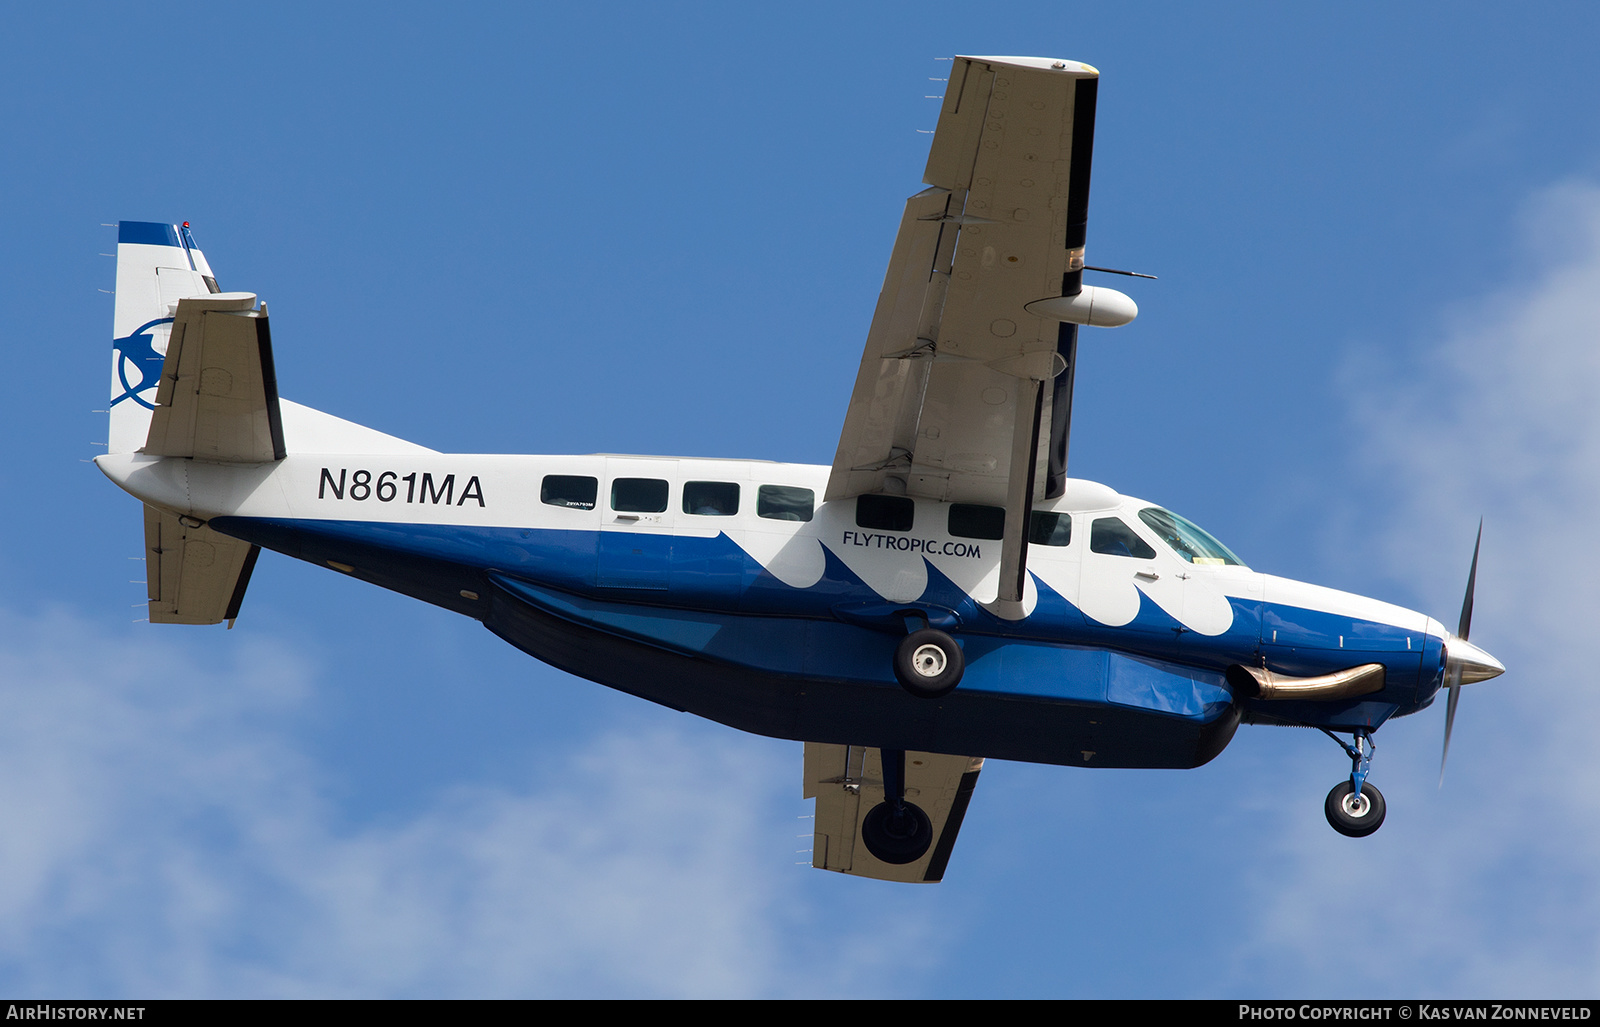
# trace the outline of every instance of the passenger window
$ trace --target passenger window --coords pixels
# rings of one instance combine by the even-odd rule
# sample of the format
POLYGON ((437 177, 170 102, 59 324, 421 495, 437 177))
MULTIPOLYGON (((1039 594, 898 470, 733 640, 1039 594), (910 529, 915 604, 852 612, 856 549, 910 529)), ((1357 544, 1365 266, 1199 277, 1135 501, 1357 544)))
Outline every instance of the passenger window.
POLYGON ((968 504, 952 504, 949 509, 947 525, 949 535, 957 537, 996 540, 1003 539, 1005 522, 1005 509, 998 507, 968 504))
POLYGON ((542 480, 540 497, 543 504, 574 509, 590 510, 594 509, 597 497, 598 483, 596 477, 564 475, 546 475, 542 480))
POLYGON ((1034 511, 1031 516, 1029 543, 1055 547, 1064 547, 1070 544, 1072 523, 1070 514, 1039 511, 1034 511))
POLYGON ((666 511, 668 500, 668 482, 662 479, 644 478, 618 478, 613 481, 611 492, 611 509, 616 511, 658 513, 666 511))
POLYGON ((1116 517, 1095 519, 1091 532, 1090 549, 1095 553, 1144 559, 1155 558, 1155 551, 1124 522, 1116 517))
POLYGON ((761 485, 758 490, 758 502, 757 513, 759 517, 778 520, 808 522, 812 519, 814 511, 814 493, 811 489, 773 485, 761 485))
POLYGON ((732 516, 738 512, 740 487, 735 483, 698 481, 685 482, 681 506, 684 513, 709 516, 732 516))
POLYGON ((855 521, 858 527, 898 531, 910 531, 914 521, 914 502, 910 498, 899 496, 863 495, 857 498, 855 521))

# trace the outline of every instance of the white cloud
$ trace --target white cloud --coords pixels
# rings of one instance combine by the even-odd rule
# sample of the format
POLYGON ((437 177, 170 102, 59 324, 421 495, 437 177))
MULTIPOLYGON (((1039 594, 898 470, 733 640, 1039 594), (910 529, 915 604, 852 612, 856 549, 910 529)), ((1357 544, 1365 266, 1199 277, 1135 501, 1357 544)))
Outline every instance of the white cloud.
POLYGON ((220 649, 154 633, 97 643, 94 627, 60 612, 40 619, 0 614, 0 980, 13 992, 37 994, 242 995, 701 995, 842 994, 881 990, 881 954, 919 927, 916 915, 896 918, 896 932, 855 931, 850 921, 830 927, 824 951, 791 928, 815 912, 803 893, 810 870, 792 865, 798 841, 798 749, 720 731, 614 734, 548 754, 520 786, 448 786, 382 826, 353 826, 330 797, 329 768, 312 759, 295 734, 316 686, 311 669, 275 644, 220 649), (185 652, 230 651, 225 666, 201 666, 185 652))
MULTIPOLYGON (((1288 990, 1352 994, 1591 995, 1600 985, 1600 704, 1593 655, 1600 616, 1600 546, 1589 537, 1600 499, 1600 186, 1574 181, 1547 190, 1531 202, 1523 220, 1526 255, 1499 254, 1510 281, 1499 293, 1461 303, 1415 365, 1371 354, 1351 378, 1370 490, 1350 513, 1368 550, 1381 545, 1390 565, 1375 577, 1417 583, 1452 627, 1477 518, 1486 519, 1472 636, 1509 666, 1504 678, 1464 689, 1445 790, 1436 796, 1423 754, 1380 754, 1377 781, 1398 784, 1384 831, 1363 842, 1345 842, 1321 827, 1280 838, 1251 885, 1262 912, 1248 943, 1288 990)), ((1442 700, 1426 717, 1442 727, 1442 700)))

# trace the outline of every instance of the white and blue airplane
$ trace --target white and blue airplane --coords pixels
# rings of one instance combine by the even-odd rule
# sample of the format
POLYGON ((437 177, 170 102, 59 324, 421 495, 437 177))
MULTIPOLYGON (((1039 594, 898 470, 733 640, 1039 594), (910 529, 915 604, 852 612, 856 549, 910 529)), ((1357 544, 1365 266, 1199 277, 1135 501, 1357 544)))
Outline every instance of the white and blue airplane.
POLYGON ((1194 768, 1216 757, 1243 722, 1320 728, 1344 748, 1353 767, 1324 803, 1332 827, 1349 836, 1370 835, 1385 819, 1384 798, 1367 779, 1375 730, 1449 692, 1445 753, 1460 686, 1502 674, 1503 665, 1468 640, 1477 551, 1457 629, 1388 603, 1257 572, 1180 514, 1065 474, 1079 326, 1117 327, 1138 314, 1128 296, 1084 281, 1084 249, 1098 71, 1067 59, 956 57, 920 191, 907 202, 832 467, 752 461, 610 455, 550 456, 444 454, 279 398, 266 307, 251 293, 221 291, 187 224, 119 223, 109 448, 100 470, 143 503, 151 622, 233 625, 259 552, 268 548, 475 618, 512 645, 572 674, 746 731, 804 742, 804 795, 816 798, 814 866, 886 880, 940 881, 985 757, 1085 767, 1194 768))

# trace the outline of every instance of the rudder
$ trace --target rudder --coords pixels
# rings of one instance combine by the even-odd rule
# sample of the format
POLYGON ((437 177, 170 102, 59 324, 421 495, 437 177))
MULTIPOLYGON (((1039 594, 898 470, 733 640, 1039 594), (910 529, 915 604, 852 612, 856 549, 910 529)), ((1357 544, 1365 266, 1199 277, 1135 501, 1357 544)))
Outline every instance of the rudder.
POLYGON ((208 263, 194 241, 187 222, 179 225, 126 221, 118 223, 118 237, 108 453, 130 453, 144 447, 155 402, 155 390, 159 380, 177 304, 181 299, 208 295, 220 291, 208 263))

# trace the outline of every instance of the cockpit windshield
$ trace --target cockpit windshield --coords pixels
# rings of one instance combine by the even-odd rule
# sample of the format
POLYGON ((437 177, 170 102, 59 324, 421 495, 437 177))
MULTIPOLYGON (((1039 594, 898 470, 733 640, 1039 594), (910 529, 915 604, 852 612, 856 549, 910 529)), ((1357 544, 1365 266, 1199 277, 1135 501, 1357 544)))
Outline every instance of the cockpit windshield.
POLYGON ((1139 512, 1140 519, 1157 533, 1164 542, 1186 561, 1198 565, 1216 565, 1243 566, 1242 561, 1211 535, 1185 518, 1159 507, 1148 507, 1139 512))

